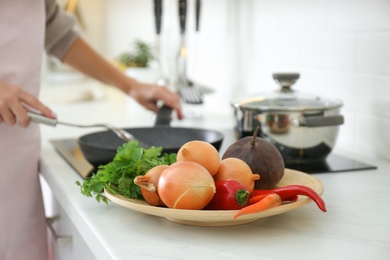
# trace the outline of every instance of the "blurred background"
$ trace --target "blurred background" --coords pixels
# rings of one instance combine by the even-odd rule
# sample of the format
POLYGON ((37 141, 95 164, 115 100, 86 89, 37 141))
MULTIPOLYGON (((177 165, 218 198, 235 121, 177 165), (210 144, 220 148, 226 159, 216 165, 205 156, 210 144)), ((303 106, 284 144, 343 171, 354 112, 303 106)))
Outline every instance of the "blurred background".
MULTIPOLYGON (((293 88, 299 91, 340 98, 345 102, 342 111, 346 122, 340 129, 337 145, 345 150, 360 151, 364 154, 372 154, 390 160, 390 107, 390 1, 386 0, 250 0, 212 0, 202 1, 199 28, 197 32, 195 24, 195 0, 188 0, 186 35, 186 42, 188 49, 188 77, 213 89, 214 93, 205 96, 205 102, 215 104, 215 110, 225 110, 232 114, 230 104, 233 99, 258 92, 271 91, 278 88, 272 78, 273 72, 298 72, 301 76, 293 88)), ((75 14, 80 21, 80 29, 84 37, 100 52, 109 59, 114 61, 119 55, 133 46, 135 41, 140 40, 152 46, 156 46, 156 33, 153 8, 153 0, 79 0, 75 14)), ((177 0, 164 0, 163 5, 161 37, 161 60, 164 73, 169 79, 175 76, 175 61, 180 42, 179 24, 177 0)), ((65 6, 71 1, 58 1, 65 6)), ((149 69, 154 70, 156 65, 152 62, 149 69)))

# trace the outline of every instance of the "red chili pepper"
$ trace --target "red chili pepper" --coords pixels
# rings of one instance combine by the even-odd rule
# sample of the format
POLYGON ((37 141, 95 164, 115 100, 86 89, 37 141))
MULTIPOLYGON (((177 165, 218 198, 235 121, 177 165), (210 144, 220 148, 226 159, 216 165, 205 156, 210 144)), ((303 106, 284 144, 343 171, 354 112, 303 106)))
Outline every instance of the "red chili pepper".
POLYGON ((301 185, 290 185, 282 187, 281 187, 265 190, 254 190, 251 197, 255 197, 261 195, 273 193, 276 193, 281 197, 282 201, 288 200, 288 198, 299 195, 303 195, 308 197, 313 200, 322 211, 327 212, 325 203, 319 194, 315 191, 309 187, 301 185))
MULTIPOLYGON (((266 193, 262 194, 254 196, 251 197, 248 202, 248 205, 250 205, 254 204, 263 199, 268 195, 269 195, 269 193, 266 193)), ((298 199, 298 195, 294 195, 296 196, 287 197, 282 199, 282 202, 296 202, 298 199)))
POLYGON ((227 180, 219 181, 215 183, 216 188, 216 192, 211 202, 207 205, 205 209, 212 210, 237 210, 242 208, 246 206, 249 198, 249 190, 240 182, 236 180, 231 179, 227 180))
POLYGON ((253 196, 249 199, 248 204, 251 205, 256 203, 263 199, 268 195, 269 195, 269 193, 265 193, 263 194, 262 194, 254 196, 252 195, 253 196))

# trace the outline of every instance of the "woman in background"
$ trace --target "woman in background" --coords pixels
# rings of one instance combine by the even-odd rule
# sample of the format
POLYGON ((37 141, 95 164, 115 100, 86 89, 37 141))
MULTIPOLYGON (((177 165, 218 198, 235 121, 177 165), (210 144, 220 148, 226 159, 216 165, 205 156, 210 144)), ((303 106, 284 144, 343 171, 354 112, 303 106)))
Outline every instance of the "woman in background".
POLYGON ((34 260, 45 260, 48 256, 46 226, 43 202, 38 172, 38 164, 40 153, 40 134, 38 125, 30 124, 30 120, 26 112, 26 107, 30 107, 51 118, 57 117, 54 112, 38 100, 42 58, 44 49, 50 55, 55 57, 83 73, 104 83, 118 88, 149 110, 157 111, 157 101, 160 100, 175 110, 180 119, 182 115, 179 97, 170 90, 153 85, 140 83, 126 76, 93 50, 73 29, 74 23, 58 6, 54 0, 1 0, 0 6, 0 162, 0 259, 7 260, 29 259, 34 260))

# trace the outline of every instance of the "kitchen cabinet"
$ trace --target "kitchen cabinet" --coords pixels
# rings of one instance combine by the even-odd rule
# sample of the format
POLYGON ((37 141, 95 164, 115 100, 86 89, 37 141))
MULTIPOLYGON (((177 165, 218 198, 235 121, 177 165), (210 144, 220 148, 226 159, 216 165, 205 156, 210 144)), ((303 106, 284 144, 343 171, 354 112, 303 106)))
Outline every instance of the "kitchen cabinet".
POLYGON ((96 259, 93 253, 88 245, 80 234, 77 229, 74 225, 64 209, 54 197, 52 208, 53 207, 54 216, 53 214, 52 218, 54 219, 52 223, 51 222, 52 230, 49 234, 50 250, 56 260, 75 260, 82 259, 91 260, 96 259))

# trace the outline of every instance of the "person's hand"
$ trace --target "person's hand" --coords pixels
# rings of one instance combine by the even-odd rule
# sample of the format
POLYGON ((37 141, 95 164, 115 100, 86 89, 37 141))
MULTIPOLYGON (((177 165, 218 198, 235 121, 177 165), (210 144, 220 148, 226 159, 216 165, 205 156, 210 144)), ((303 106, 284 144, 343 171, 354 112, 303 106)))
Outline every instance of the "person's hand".
POLYGON ((179 119, 183 119, 183 115, 181 106, 180 97, 174 92, 165 87, 161 87, 156 85, 148 84, 137 82, 132 82, 132 85, 128 92, 129 95, 133 98, 140 104, 151 111, 158 112, 159 108, 158 109, 157 101, 161 100, 164 104, 170 107, 175 110, 179 119))
POLYGON ((32 95, 25 91, 21 88, 17 86, 0 81, 0 123, 6 122, 6 124, 13 125, 17 123, 22 127, 27 127, 30 123, 30 119, 27 113, 27 107, 37 111, 48 117, 53 118, 57 117, 51 110, 32 95))
POLYGON ((91 46, 80 37, 77 37, 66 53, 63 58, 63 63, 64 63, 89 76, 105 84, 116 87, 134 99, 140 104, 151 111, 158 112, 158 101, 162 101, 166 105, 175 110, 179 119, 183 118, 180 100, 179 96, 175 93, 167 88, 155 85, 138 82, 134 79, 126 76, 124 73, 94 50, 91 46))

